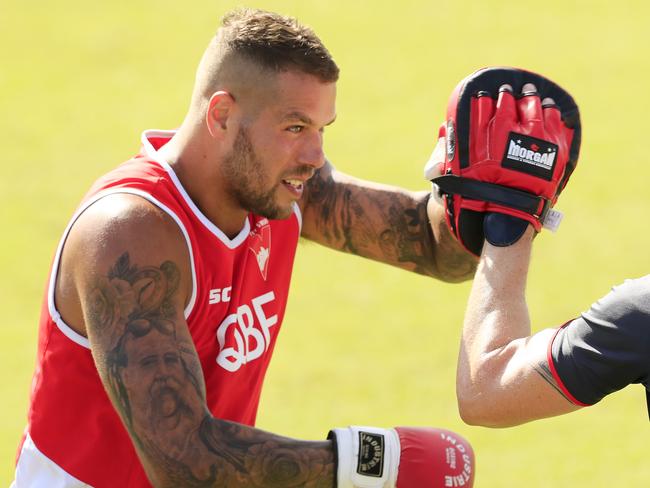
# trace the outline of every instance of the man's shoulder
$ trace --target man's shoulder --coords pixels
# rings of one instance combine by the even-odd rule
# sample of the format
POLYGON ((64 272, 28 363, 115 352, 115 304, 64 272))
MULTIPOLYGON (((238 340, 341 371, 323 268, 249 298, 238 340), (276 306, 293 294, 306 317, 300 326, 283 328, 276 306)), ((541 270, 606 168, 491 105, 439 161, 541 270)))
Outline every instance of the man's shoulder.
POLYGON ((117 240, 123 236, 127 239, 132 236, 142 239, 155 240, 157 233, 168 233, 170 228, 176 230, 177 226, 166 212, 143 195, 136 193, 117 191, 104 194, 89 204, 78 217, 72 228, 85 233, 96 234, 100 235, 104 234, 112 241, 117 240))
POLYGON ((627 279, 621 284, 613 287, 612 292, 623 294, 636 297, 637 296, 645 297, 650 296, 650 274, 637 278, 627 279))
POLYGON ((650 334, 650 274, 639 278, 627 279, 622 283, 613 287, 608 294, 593 304, 584 315, 587 319, 601 323, 609 323, 616 327, 624 327, 628 329, 642 329, 650 334))
POLYGON ((627 279, 620 284, 613 287, 607 297, 609 306, 623 307, 636 310, 644 311, 650 315, 650 274, 639 278, 627 279))
POLYGON ((96 194, 114 188, 130 186, 136 188, 152 188, 160 181, 168 178, 168 174, 160 164, 142 155, 138 155, 126 161, 99 177, 93 184, 84 198, 84 201, 96 194))

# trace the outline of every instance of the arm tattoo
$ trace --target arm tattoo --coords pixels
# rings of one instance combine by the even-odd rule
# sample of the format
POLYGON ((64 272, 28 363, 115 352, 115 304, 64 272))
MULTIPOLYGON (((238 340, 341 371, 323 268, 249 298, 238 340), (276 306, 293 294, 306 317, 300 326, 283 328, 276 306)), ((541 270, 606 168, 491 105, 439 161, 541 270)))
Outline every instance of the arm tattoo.
POLYGON ((432 231, 427 210, 428 195, 416 196, 410 193, 363 186, 351 179, 339 181, 335 180, 332 168, 329 164, 322 168, 308 181, 305 202, 305 223, 303 234, 307 237, 335 249, 370 258, 411 270, 421 274, 452 280, 456 280, 471 276, 475 267, 474 260, 456 244, 452 235, 445 229, 438 233, 442 238, 436 239, 432 231))
POLYGON ((414 263, 415 271, 422 274, 430 274, 434 256, 433 247, 433 236, 429 226, 426 207, 427 201, 414 202, 415 206, 405 207, 397 203, 392 203, 384 213, 388 227, 379 234, 379 242, 382 252, 386 256, 393 255, 396 260, 401 263, 414 263))
POLYGON ((334 454, 330 443, 298 441, 280 437, 242 425, 213 418, 207 410, 202 370, 190 336, 177 308, 180 273, 176 263, 167 260, 157 267, 132 265, 128 253, 124 253, 110 269, 105 277, 98 280, 86 302, 87 320, 99 371, 114 403, 143 459, 162 480, 157 480, 164 486, 211 487, 291 487, 330 488, 334 486, 334 454))
POLYGON ((285 439, 273 438, 264 432, 247 428, 235 423, 223 421, 218 425, 204 420, 199 429, 199 434, 204 444, 217 456, 223 456, 227 447, 234 455, 230 465, 241 472, 250 473, 252 486, 267 487, 288 487, 332 488, 334 484, 334 472, 333 451, 308 446, 308 442, 285 439))
MULTIPOLYGON (((335 186, 329 168, 326 167, 317 171, 307 184, 307 193, 306 204, 316 209, 319 213, 316 226, 322 234, 326 244, 330 244, 339 250, 349 252, 353 254, 359 254, 352 239, 353 221, 353 215, 363 216, 363 209, 351 199, 352 194, 351 189, 335 186)), ((360 225, 365 225, 361 235, 367 234, 370 229, 361 221, 360 225)))
POLYGON ((549 368, 547 363, 543 360, 533 366, 536 372, 550 385, 560 394, 568 401, 573 404, 573 403, 559 387, 549 368))

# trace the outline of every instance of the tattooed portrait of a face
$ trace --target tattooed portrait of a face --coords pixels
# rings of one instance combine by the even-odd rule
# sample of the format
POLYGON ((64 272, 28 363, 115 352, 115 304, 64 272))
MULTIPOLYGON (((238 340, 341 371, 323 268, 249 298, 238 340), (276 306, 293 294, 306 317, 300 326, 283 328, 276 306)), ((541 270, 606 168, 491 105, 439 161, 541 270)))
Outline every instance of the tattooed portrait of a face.
MULTIPOLYGON (((131 266, 128 253, 124 253, 105 278, 101 279, 94 291, 92 303, 93 319, 96 324, 110 329, 112 348, 105 359, 112 395, 120 402, 128 427, 141 443, 148 443, 146 438, 157 432, 161 434, 154 444, 159 445, 163 438, 170 439, 165 433, 178 428, 185 421, 195 422, 193 410, 183 399, 195 397, 184 390, 191 388, 200 391, 200 384, 183 356, 190 344, 184 344, 176 338, 174 319, 177 312, 171 300, 178 287, 179 277, 178 269, 174 263, 167 261, 157 268, 151 266, 143 267, 131 266)), ((174 451, 182 446, 166 446, 174 451)))

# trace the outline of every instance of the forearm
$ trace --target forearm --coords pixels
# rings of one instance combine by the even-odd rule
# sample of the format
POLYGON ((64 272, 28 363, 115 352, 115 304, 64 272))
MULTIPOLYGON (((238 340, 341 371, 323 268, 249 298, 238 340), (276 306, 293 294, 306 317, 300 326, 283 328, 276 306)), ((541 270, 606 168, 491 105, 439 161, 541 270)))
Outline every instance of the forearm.
POLYGON ((335 462, 332 441, 301 441, 280 436, 247 426, 222 420, 206 415, 197 430, 187 437, 188 449, 184 456, 173 456, 155 446, 147 446, 147 459, 156 459, 156 465, 148 470, 155 486, 169 487, 186 486, 282 488, 287 487, 331 488, 335 486, 335 462))
POLYGON ((506 247, 495 247, 486 242, 473 284, 468 303, 464 326, 463 337, 475 352, 474 357, 493 351, 515 339, 528 336, 530 332, 530 323, 525 296, 525 291, 533 234, 532 227, 529 227, 524 236, 514 245, 506 247))
MULTIPOLYGON (((176 326, 178 356, 174 357, 175 351, 169 348, 165 354, 169 370, 177 363, 181 369, 176 378, 159 374, 137 384, 129 384, 137 374, 132 365, 135 358, 127 357, 122 362, 127 364, 121 372, 113 361, 121 359, 114 354, 109 355, 104 366, 98 365, 114 405, 121 415, 141 461, 153 485, 163 487, 175 487, 179 486, 272 488, 291 487, 330 488, 334 487, 335 471, 334 450, 330 441, 309 442, 283 437, 245 425, 215 418, 207 410, 200 366, 190 342, 186 340, 184 329, 176 326)), ((150 355, 145 361, 153 361, 150 355)))
POLYGON ((460 282, 470 279, 474 276, 478 263, 478 259, 461 246, 458 241, 452 234, 446 221, 445 214, 445 209, 442 203, 435 195, 431 194, 427 204, 427 210, 430 227, 432 231, 432 238, 434 243, 435 255, 435 266, 440 278, 449 282, 460 282))
POLYGON ((475 268, 475 259, 460 247, 446 228, 442 207, 429 198, 430 192, 412 192, 390 186, 367 182, 336 172, 329 164, 323 168, 308 182, 304 203, 303 236, 326 246, 447 281, 455 282, 470 278, 475 268))
POLYGON ((524 236, 513 246, 498 248, 486 242, 473 284, 469 299, 463 327, 457 374, 457 392, 460 402, 470 413, 473 407, 480 407, 482 412, 488 412, 488 403, 496 408, 499 403, 507 401, 509 393, 515 394, 518 383, 516 371, 524 360, 523 353, 527 348, 530 332, 530 321, 525 296, 525 289, 533 232, 530 226, 524 236))

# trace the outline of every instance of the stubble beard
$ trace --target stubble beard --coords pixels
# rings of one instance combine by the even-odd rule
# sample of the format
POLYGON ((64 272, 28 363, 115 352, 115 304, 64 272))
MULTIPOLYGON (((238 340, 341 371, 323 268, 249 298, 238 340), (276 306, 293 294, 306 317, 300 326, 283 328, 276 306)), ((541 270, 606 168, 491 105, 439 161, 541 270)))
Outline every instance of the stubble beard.
POLYGON ((292 214, 292 207, 283 208, 276 203, 276 194, 280 188, 281 182, 277 182, 269 188, 265 189, 269 184, 270 179, 261 160, 256 154, 246 128, 241 127, 237 135, 231 153, 223 160, 223 174, 228 182, 227 190, 230 195, 241 207, 254 214, 271 219, 286 219, 292 214))

